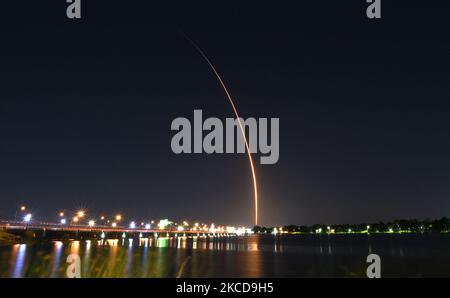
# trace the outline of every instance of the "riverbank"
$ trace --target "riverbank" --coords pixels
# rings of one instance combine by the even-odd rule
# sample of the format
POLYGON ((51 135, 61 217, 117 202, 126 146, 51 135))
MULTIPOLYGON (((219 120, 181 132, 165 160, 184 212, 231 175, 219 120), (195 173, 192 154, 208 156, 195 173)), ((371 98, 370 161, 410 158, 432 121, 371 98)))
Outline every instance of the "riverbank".
POLYGON ((0 231, 0 246, 10 245, 14 244, 19 243, 21 238, 18 236, 9 233, 3 232, 5 231, 0 231))

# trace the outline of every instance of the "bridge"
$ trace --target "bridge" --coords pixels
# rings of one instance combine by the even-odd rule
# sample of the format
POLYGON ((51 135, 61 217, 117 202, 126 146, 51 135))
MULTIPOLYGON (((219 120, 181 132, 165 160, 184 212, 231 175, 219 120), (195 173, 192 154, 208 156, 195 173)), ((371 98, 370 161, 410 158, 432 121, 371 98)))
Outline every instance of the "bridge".
POLYGON ((140 227, 133 228, 117 226, 115 227, 98 225, 94 226, 85 225, 61 224, 45 222, 27 222, 0 220, 0 229, 12 234, 36 239, 43 238, 52 238, 56 239, 69 238, 120 238, 125 234, 127 238, 149 237, 168 236, 205 236, 209 237, 224 236, 228 236, 237 235, 234 233, 213 233, 209 231, 189 230, 191 229, 179 230, 177 228, 157 229, 147 229, 140 227))

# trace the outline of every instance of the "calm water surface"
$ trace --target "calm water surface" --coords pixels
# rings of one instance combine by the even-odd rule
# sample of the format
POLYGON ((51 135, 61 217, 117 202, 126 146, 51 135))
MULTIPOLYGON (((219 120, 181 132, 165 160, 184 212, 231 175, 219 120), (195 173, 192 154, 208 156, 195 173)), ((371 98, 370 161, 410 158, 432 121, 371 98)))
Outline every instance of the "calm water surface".
POLYGON ((67 268, 66 258, 71 254, 80 255, 82 277, 265 277, 365 277, 367 256, 374 252, 382 257, 382 273, 384 277, 450 277, 450 235, 348 235, 322 236, 310 235, 286 236, 275 236, 224 237, 218 238, 160 238, 91 240, 69 241, 65 242, 53 241, 0 247, 0 277, 65 277, 67 268))

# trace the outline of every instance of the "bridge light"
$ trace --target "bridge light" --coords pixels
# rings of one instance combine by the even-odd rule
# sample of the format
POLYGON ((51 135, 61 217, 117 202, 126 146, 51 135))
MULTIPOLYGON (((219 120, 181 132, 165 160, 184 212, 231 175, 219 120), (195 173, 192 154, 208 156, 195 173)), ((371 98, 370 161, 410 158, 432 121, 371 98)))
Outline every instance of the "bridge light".
POLYGON ((151 227, 151 225, 150 224, 146 224, 145 227, 145 229, 150 229, 151 227))
POLYGON ((79 218, 78 217, 74 217, 73 220, 73 222, 78 222, 79 220, 79 218))
POLYGON ((94 220, 90 220, 88 223, 89 227, 94 227, 95 225, 95 221, 94 220))
POLYGON ((81 210, 77 212, 77 216, 80 218, 83 218, 85 216, 85 212, 81 210))
POLYGON ((118 214, 117 216, 116 214, 116 220, 118 221, 122 220, 122 215, 118 214))
POLYGON ((129 226, 131 229, 134 229, 136 226, 135 222, 133 221, 132 221, 129 226))
POLYGON ((32 214, 28 214, 24 216, 23 221, 27 223, 31 221, 32 217, 32 214))
POLYGON ((64 212, 60 212, 59 215, 60 217, 64 217, 64 212))
POLYGON ((117 223, 113 222, 112 225, 112 227, 115 227, 113 228, 117 227, 117 223))
POLYGON ((25 211, 26 210, 26 206, 21 206, 20 209, 21 211, 25 211))
POLYGON ((60 222, 62 225, 65 225, 67 221, 65 220, 67 219, 61 219, 60 222))
POLYGON ((184 231, 184 227, 182 226, 178 226, 177 230, 181 232, 182 231, 184 231))
POLYGON ((103 216, 101 216, 101 220, 105 220, 105 217, 103 216))

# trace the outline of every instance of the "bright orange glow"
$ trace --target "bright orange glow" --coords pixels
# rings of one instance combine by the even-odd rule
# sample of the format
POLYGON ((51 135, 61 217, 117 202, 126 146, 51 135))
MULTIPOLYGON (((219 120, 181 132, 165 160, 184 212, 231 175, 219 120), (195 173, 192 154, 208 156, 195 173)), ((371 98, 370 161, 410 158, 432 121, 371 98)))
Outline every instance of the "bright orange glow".
POLYGON ((79 218, 78 217, 74 217, 73 220, 74 222, 78 222, 79 220, 79 218))
POLYGON ((240 128, 245 144, 251 169, 253 181, 254 191, 255 216, 255 225, 258 225, 258 191, 256 173, 252 156, 249 146, 247 138, 245 134, 245 131, 241 121, 240 122, 240 117, 235 104, 224 82, 215 67, 206 55, 198 45, 194 43, 191 39, 184 34, 184 35, 196 49, 204 59, 209 65, 212 70, 219 81, 231 105, 235 115, 239 120, 239 124, 240 128))
POLYGON ((78 211, 77 214, 78 217, 80 218, 84 217, 85 213, 84 211, 78 211))
POLYGON ((116 220, 119 221, 123 218, 122 217, 121 215, 116 215, 116 220))

